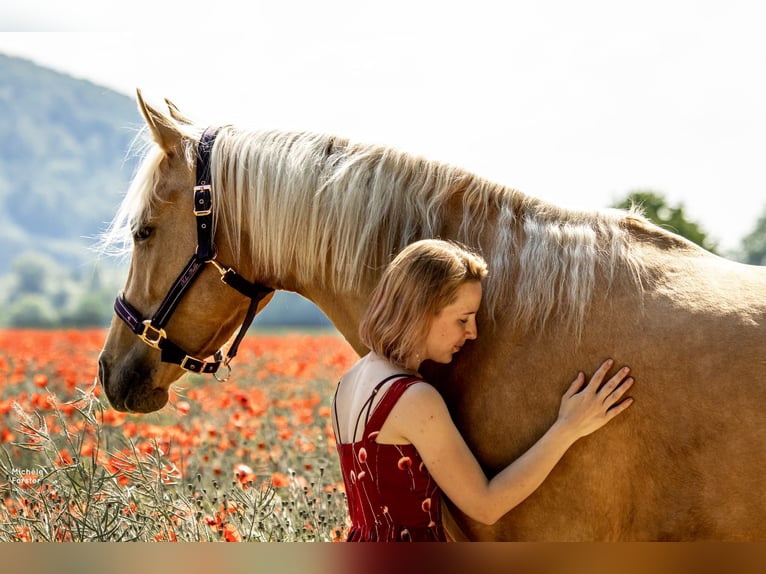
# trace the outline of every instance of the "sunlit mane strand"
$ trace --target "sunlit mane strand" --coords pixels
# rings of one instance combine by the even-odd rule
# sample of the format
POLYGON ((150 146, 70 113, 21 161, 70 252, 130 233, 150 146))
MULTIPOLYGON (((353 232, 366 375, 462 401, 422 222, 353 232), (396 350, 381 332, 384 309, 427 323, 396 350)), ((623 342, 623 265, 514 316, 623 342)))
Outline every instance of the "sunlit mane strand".
POLYGON ((485 287, 485 306, 491 319, 501 307, 512 307, 517 323, 541 330, 554 311, 579 331, 598 275, 610 281, 617 262, 623 262, 638 278, 639 262, 631 251, 622 212, 576 213, 524 196, 521 192, 486 181, 464 170, 384 147, 358 144, 334 136, 303 132, 249 131, 226 128, 218 135, 213 161, 219 223, 233 246, 239 237, 249 237, 252 256, 264 273, 275 278, 289 276, 306 285, 328 280, 336 290, 355 291, 370 273, 378 274, 400 249, 416 239, 446 236, 448 210, 458 208, 463 213, 457 234, 449 237, 478 250, 489 262, 490 274, 485 287))

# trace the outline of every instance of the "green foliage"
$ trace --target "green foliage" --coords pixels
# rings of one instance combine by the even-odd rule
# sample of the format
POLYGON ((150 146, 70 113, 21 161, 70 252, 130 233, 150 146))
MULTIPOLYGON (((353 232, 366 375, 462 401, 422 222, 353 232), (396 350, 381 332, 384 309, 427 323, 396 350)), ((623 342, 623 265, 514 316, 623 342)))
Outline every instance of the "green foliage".
POLYGON ((716 254, 717 243, 708 238, 706 234, 698 224, 689 220, 684 212, 683 204, 669 205, 663 194, 648 190, 638 190, 629 193, 625 199, 615 203, 612 207, 623 209, 639 206, 646 217, 654 223, 667 230, 682 236, 691 241, 716 254))
POLYGON ((0 325, 24 328, 79 327, 107 326, 111 318, 114 297, 122 283, 124 272, 121 268, 111 268, 105 263, 79 267, 72 269, 60 265, 49 256, 36 252, 25 252, 11 262, 11 272, 4 277, 0 289, 0 308, 5 309, 0 319, 0 325))
POLYGON ((106 295, 103 291, 95 293, 83 293, 76 303, 72 312, 65 317, 63 322, 74 328, 88 327, 102 325, 107 326, 112 316, 112 303, 114 299, 114 292, 110 292, 106 295))
POLYGON ((742 260, 746 263, 756 265, 766 265, 766 208, 763 213, 752 232, 745 236, 742 242, 742 247, 743 253, 742 260))
POLYGON ((24 293, 41 294, 45 292, 46 285, 54 276, 58 272, 58 267, 54 260, 49 256, 43 253, 29 251, 24 253, 14 260, 11 265, 12 272, 16 279, 16 290, 19 294, 24 293))
POLYGON ((55 326, 59 321, 59 317, 47 298, 39 294, 24 294, 15 301, 10 308, 7 319, 9 326, 13 327, 36 328, 49 328, 55 326))

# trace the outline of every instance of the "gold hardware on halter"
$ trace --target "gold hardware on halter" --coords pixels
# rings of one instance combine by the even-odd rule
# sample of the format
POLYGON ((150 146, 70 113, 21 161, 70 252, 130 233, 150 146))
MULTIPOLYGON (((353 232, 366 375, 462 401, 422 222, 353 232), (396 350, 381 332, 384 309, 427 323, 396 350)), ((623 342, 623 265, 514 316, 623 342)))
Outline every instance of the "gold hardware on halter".
POLYGON ((225 277, 228 273, 232 272, 232 268, 224 268, 216 259, 212 259, 208 261, 208 262, 215 266, 220 274, 221 281, 225 283, 225 277))
MULTIPOLYGON (((205 210, 197 209, 195 204, 194 212, 195 216, 204 216, 212 214, 212 207, 205 210)), ((205 191, 212 192, 212 185, 199 185, 194 187, 195 192, 201 191, 205 191)))
POLYGON ((143 320, 144 329, 143 332, 137 335, 141 340, 149 346, 156 349, 160 349, 159 345, 162 339, 168 338, 163 328, 158 329, 151 325, 151 320, 143 320))

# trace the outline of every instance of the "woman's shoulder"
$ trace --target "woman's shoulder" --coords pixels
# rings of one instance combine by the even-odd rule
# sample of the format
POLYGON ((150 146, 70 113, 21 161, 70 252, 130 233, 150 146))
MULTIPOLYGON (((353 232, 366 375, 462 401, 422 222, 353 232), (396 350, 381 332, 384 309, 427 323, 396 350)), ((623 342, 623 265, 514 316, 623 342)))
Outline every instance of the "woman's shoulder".
POLYGON ((406 381, 407 387, 402 393, 397 403, 395 408, 399 410, 401 415, 409 416, 417 414, 419 418, 432 416, 436 414, 442 415, 447 412, 446 404, 442 396, 436 388, 428 382, 420 378, 417 378, 413 381, 406 381))
POLYGON ((445 402, 438 390, 426 381, 419 379, 407 384, 406 390, 400 395, 390 411, 386 423, 393 439, 389 437, 389 441, 398 442, 416 443, 419 437, 427 436, 434 432, 438 432, 449 427, 451 423, 451 417, 445 402))

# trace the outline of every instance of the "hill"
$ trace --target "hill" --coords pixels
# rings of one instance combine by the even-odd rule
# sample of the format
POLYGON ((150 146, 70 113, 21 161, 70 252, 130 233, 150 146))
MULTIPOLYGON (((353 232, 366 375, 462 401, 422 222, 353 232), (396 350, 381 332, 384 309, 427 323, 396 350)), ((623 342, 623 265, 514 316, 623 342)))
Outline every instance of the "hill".
MULTIPOLYGON (((111 301, 123 282, 124 270, 111 268, 111 262, 99 261, 91 249, 98 235, 111 219, 136 167, 136 158, 129 153, 135 136, 144 123, 132 98, 104 87, 45 68, 26 60, 0 54, 0 241, 4 247, 0 252, 0 323, 22 326, 55 326, 61 324, 105 324, 111 316, 111 301)), ((312 304, 296 295, 280 293, 257 321, 263 325, 329 325, 327 319, 312 304)))
POLYGON ((0 273, 7 271, 14 255, 31 248, 49 255, 68 264, 80 264, 92 256, 86 248, 110 219, 135 167, 126 154, 141 122, 135 103, 125 95, 44 68, 24 60, 0 55, 0 202, 0 239, 6 247, 0 254, 0 273))

